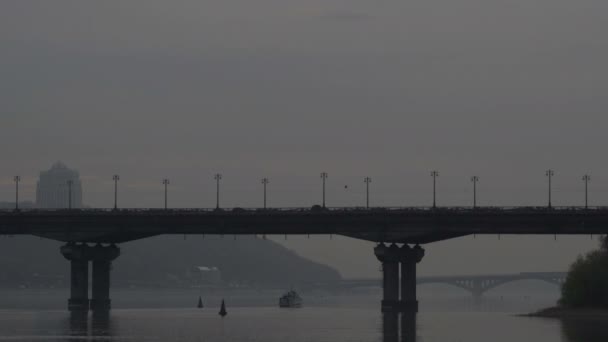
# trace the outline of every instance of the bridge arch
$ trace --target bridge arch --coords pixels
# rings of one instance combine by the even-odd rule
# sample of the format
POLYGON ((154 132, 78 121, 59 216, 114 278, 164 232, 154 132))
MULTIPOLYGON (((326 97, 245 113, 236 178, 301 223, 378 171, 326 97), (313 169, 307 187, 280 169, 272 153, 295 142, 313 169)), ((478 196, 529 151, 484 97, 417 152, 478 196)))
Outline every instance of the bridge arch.
POLYGON ((422 281, 418 281, 417 284, 418 286, 427 285, 444 285, 455 288, 458 288, 470 293, 474 293, 474 288, 472 283, 467 281, 450 281, 434 280, 430 280, 428 281, 424 280, 422 281))
POLYGON ((565 273, 551 272, 553 273, 523 273, 512 275, 483 276, 443 277, 436 277, 418 278, 417 285, 428 284, 445 284, 460 288, 469 292, 475 297, 479 297, 488 291, 508 283, 526 280, 535 280, 540 281, 558 286, 562 285, 566 277, 565 273))
POLYGON ((506 284, 511 283, 523 281, 533 281, 542 282, 554 285, 558 287, 559 289, 563 283, 564 282, 556 279, 541 278, 537 278, 531 277, 533 278, 526 278, 507 280, 499 281, 484 289, 483 293, 493 289, 494 289, 506 284))

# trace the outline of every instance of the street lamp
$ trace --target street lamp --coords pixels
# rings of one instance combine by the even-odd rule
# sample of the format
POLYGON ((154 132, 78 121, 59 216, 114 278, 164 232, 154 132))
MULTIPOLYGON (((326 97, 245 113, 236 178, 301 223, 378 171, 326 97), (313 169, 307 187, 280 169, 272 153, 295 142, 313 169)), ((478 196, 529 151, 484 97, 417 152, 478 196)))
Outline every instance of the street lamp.
POLYGON ((585 185, 585 209, 588 209, 588 183, 591 179, 590 175, 586 174, 585 174, 582 179, 584 181, 585 185))
POLYGON ((551 198, 551 184, 552 176, 554 176, 554 171, 550 169, 546 171, 546 175, 548 178, 548 208, 550 208, 552 207, 551 198))
POLYGON ((118 174, 114 174, 112 180, 113 178, 114 184, 114 210, 117 210, 117 196, 118 186, 118 182, 120 178, 118 174))
POLYGON ((438 171, 434 170, 435 171, 431 171, 431 175, 433 178, 433 208, 436 208, 436 179, 439 175, 438 171))
POLYGON ((472 175, 471 180, 473 183, 473 208, 476 208, 476 202, 477 204, 476 197, 476 185, 479 180, 479 177, 477 176, 473 176, 472 175))
POLYGON ((167 207, 167 190, 169 183, 170 185, 170 180, 167 178, 166 178, 162 180, 162 184, 164 185, 164 208, 166 211, 167 207))
POLYGON ((326 203, 325 198, 326 180, 328 176, 327 172, 322 172, 320 175, 320 176, 322 180, 322 207, 324 208, 326 207, 326 203))
POLYGON ((15 207, 15 211, 19 211, 19 182, 21 181, 21 177, 19 176, 14 176, 14 180, 16 185, 16 192, 15 207))
POLYGON ((267 207, 267 184, 269 183, 269 179, 267 178, 263 178, 261 181, 261 182, 263 185, 263 190, 264 194, 263 199, 264 209, 268 208, 267 207))
POLYGON ((370 177, 366 177, 364 178, 364 182, 366 185, 366 208, 370 209, 369 208, 369 184, 370 184, 372 180, 370 177))
POLYGON ((72 190, 73 180, 69 180, 67 181, 68 189, 68 209, 72 209, 72 190))
POLYGON ((218 173, 214 175, 214 179, 216 180, 216 209, 218 209, 220 208, 219 201, 219 197, 220 187, 219 189, 220 183, 221 178, 222 180, 222 175, 218 173))

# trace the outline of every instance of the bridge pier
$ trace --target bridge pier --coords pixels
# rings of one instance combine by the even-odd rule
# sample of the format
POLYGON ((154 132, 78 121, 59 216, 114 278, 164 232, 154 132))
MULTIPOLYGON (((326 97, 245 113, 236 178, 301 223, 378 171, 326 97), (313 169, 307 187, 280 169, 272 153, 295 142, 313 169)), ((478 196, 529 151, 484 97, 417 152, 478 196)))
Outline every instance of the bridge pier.
POLYGON ((418 245, 412 248, 404 244, 400 250, 401 272, 401 300, 399 306, 402 312, 413 313, 418 312, 418 305, 416 287, 417 287, 416 278, 416 270, 417 264, 421 261, 424 256, 424 250, 418 245))
POLYGON ((472 288, 471 293, 473 297, 474 302, 476 306, 479 306, 484 292, 484 286, 483 281, 479 279, 476 279, 472 281, 472 288))
POLYGON ((68 301, 68 310, 74 312, 86 312, 90 309, 96 312, 100 312, 109 311, 111 304, 109 293, 110 285, 110 278, 111 262, 120 255, 120 249, 114 245, 104 247, 100 245, 93 247, 83 244, 69 243, 61 247, 60 251, 65 258, 71 262, 71 288, 70 297, 68 301), (92 289, 92 299, 89 301, 88 293, 89 291, 89 261, 93 262, 92 289))
POLYGON ((61 247, 61 253, 66 259, 70 261, 71 267, 70 266, 71 278, 70 297, 68 300, 68 310, 75 312, 85 312, 89 310, 88 287, 88 256, 86 252, 88 246, 84 245, 68 244, 61 247))
POLYGON ((400 329, 401 335, 401 342, 416 342, 417 337, 416 334, 416 313, 409 312, 405 312, 401 314, 401 325, 400 329))
POLYGON ((384 312, 382 315, 382 328, 383 342, 399 342, 399 312, 384 312))
POLYGON ((382 312, 401 312, 416 313, 418 310, 418 304, 416 296, 416 266, 422 259, 424 255, 424 251, 421 247, 417 245, 413 248, 406 245, 400 248, 394 244, 389 247, 383 244, 379 244, 374 250, 376 256, 382 264, 383 276, 383 297, 381 305, 382 312), (399 278, 399 265, 401 265, 401 282, 399 278), (399 295, 401 291, 401 300, 399 295))
POLYGON ((381 308, 382 312, 398 312, 399 304, 399 260, 398 256, 399 252, 399 248, 394 244, 389 247, 383 244, 379 244, 374 250, 376 256, 382 264, 383 278, 383 298, 381 304, 381 308))
POLYGON ((110 290, 110 274, 112 261, 118 257, 120 253, 119 248, 114 245, 106 247, 102 247, 101 245, 96 245, 92 250, 92 263, 93 267, 92 276, 92 298, 90 302, 90 307, 92 311, 97 312, 109 311, 111 307, 110 290))
POLYGON ((382 342, 416 342, 416 313, 412 313, 384 312, 382 315, 382 342))

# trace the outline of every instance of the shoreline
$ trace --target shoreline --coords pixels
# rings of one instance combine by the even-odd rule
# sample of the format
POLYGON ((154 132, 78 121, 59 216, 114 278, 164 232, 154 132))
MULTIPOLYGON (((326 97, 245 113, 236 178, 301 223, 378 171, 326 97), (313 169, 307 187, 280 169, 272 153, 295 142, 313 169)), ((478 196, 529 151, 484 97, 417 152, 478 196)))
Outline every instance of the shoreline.
POLYGON ((588 308, 576 308, 550 307, 532 313, 517 315, 523 317, 553 318, 562 319, 604 319, 608 320, 608 309, 588 308))

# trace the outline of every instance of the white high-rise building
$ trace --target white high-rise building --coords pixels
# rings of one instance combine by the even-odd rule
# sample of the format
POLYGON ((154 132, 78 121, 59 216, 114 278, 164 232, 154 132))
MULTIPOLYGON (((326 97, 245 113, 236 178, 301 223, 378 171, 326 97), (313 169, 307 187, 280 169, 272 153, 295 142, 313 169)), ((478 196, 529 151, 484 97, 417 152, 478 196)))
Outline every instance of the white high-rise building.
POLYGON ((37 184, 36 205, 39 208, 46 208, 63 209, 69 207, 69 200, 70 196, 69 191, 70 188, 69 181, 71 181, 71 204, 72 208, 82 208, 82 187, 78 171, 70 169, 62 162, 57 162, 47 171, 40 172, 40 178, 37 184))

